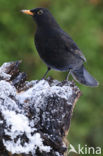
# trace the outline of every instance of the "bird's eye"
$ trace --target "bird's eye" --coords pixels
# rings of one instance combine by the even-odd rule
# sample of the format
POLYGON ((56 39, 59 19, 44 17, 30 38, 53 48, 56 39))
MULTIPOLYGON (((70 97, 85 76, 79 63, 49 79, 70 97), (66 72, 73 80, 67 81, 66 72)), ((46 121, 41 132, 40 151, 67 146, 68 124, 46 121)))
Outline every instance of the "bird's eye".
POLYGON ((38 15, 42 15, 43 13, 42 9, 41 11, 40 9, 37 13, 38 15))

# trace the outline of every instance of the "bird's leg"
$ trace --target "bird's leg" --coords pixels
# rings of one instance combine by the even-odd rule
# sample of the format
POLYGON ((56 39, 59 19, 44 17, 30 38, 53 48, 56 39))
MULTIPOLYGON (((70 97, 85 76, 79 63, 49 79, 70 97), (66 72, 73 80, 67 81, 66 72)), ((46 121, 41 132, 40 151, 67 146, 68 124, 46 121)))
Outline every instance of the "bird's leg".
POLYGON ((46 72, 42 78, 42 80, 45 79, 46 76, 51 69, 52 68, 48 67, 46 72))
POLYGON ((68 80, 71 73, 71 69, 67 75, 67 76, 65 80, 68 81, 68 80))

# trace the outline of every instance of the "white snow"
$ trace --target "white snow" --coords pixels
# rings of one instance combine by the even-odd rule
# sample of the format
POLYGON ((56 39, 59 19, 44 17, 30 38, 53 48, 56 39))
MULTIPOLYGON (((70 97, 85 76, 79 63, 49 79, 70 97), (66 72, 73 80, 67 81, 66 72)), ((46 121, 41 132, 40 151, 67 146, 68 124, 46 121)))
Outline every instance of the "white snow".
MULTIPOLYGON (((52 97, 55 95, 68 101, 69 98, 72 94, 72 88, 69 86, 65 86, 65 85, 61 87, 59 86, 50 86, 48 82, 44 80, 42 80, 37 83, 35 83, 35 81, 32 82, 33 86, 34 87, 32 87, 26 91, 18 93, 15 87, 11 83, 1 79, 0 84, 0 112, 1 112, 6 124, 6 126, 4 130, 5 134, 6 135, 11 139, 9 140, 4 139, 3 142, 7 150, 11 152, 12 154, 16 153, 17 154, 23 153, 28 154, 30 153, 35 154, 36 149, 39 148, 40 151, 43 151, 50 152, 51 148, 50 146, 47 146, 43 144, 43 140, 38 132, 36 131, 35 124, 39 119, 40 108, 45 104, 44 102, 46 97, 52 97), (35 105, 36 112, 38 116, 34 119, 29 120, 25 112, 20 105, 26 105, 28 102, 28 105, 33 104, 35 105), (24 133, 25 135, 28 140, 28 141, 23 144, 22 143, 22 137, 21 137, 24 133), (11 97, 15 97, 15 100, 11 97), (24 101, 28 101, 27 103, 24 101)), ((9 80, 11 76, 5 73, 7 64, 4 64, 0 69, 0 76, 1 76, 7 80, 9 80)), ((3 122, 1 118, 0 120, 0 124, 4 123, 3 122)), ((57 151, 56 155, 59 156, 59 154, 57 151)), ((68 103, 69 106, 72 103, 68 103)))
POLYGON ((13 86, 8 82, 4 81, 6 80, 1 80, 0 83, 0 111, 3 110, 9 110, 7 109, 12 110, 20 111, 21 113, 21 111, 18 107, 18 106, 15 101, 10 98, 10 96, 14 96, 15 97, 17 93, 16 94, 16 89, 13 87, 15 86, 13 86))
POLYGON ((28 118, 22 114, 17 114, 13 111, 11 111, 7 110, 2 112, 7 125, 7 129, 5 129, 5 134, 9 136, 12 139, 9 141, 3 140, 3 142, 6 147, 8 151, 12 152, 12 154, 17 153, 17 154, 22 153, 30 154, 28 153, 30 152, 34 154, 35 154, 35 150, 36 150, 38 146, 41 152, 42 151, 50 152, 51 148, 49 146, 45 146, 44 147, 43 142, 42 138, 41 138, 39 133, 35 133, 32 135, 31 133, 35 132, 36 130, 37 129, 33 128, 30 127, 28 118), (15 139, 19 136, 24 134, 25 132, 25 134, 28 139, 28 143, 24 143, 23 147, 21 144, 21 141, 19 137, 15 143, 15 139))
MULTIPOLYGON (((15 99, 19 102, 21 101, 21 98, 19 100, 18 95, 18 94, 16 91, 16 90, 10 83, 3 80, 1 80, 0 83, 0 103, 1 105, 0 110, 3 116, 6 123, 6 127, 4 131, 6 133, 4 134, 8 136, 12 139, 10 140, 3 140, 3 142, 7 150, 11 152, 12 154, 16 153, 18 154, 22 153, 29 154, 30 152, 34 154, 35 154, 36 149, 39 148, 40 151, 43 151, 50 152, 51 148, 52 147, 48 146, 43 145, 43 141, 39 133, 35 132, 36 130, 37 129, 33 128, 33 120, 31 121, 24 115, 26 114, 22 114, 23 111, 19 108, 15 101, 10 98, 10 96, 14 96, 18 98, 15 99), (23 146, 21 143, 22 141, 19 136, 23 135, 24 134, 25 134, 28 140, 28 142, 25 142, 23 146), (15 139, 17 140, 15 143, 15 139), (2 104, 3 102, 3 106, 2 104)), ((25 100, 26 98, 27 97, 31 97, 33 93, 31 88, 29 91, 24 94, 25 100)), ((3 123, 2 119, 1 121, 0 119, 0 123, 3 123)), ((22 92, 21 94, 23 94, 22 92)), ((21 97, 23 96, 19 96, 21 97)))
POLYGON ((33 136, 29 134, 28 135, 29 142, 28 143, 24 143, 24 146, 21 145, 20 139, 18 139, 18 141, 16 143, 12 141, 4 141, 3 139, 3 142, 7 149, 9 151, 13 154, 16 154, 14 153, 18 154, 22 153, 29 154, 31 151, 32 155, 33 153, 34 155, 37 148, 38 146, 40 151, 50 152, 51 149, 50 146, 44 146, 41 138, 39 133, 35 133, 33 136))
POLYGON ((29 126, 29 121, 27 117, 22 114, 17 114, 13 111, 6 110, 2 111, 2 112, 4 116, 4 119, 6 119, 6 122, 8 127, 11 126, 13 126, 9 129, 14 133, 16 131, 18 131, 22 133, 24 133, 26 131, 28 133, 32 132, 31 131, 31 128, 29 126))
POLYGON ((16 90, 10 83, 5 81, 6 80, 1 80, 0 83, 0 98, 4 98, 4 100, 6 96, 13 95, 15 96, 16 94, 16 90))
MULTIPOLYGON (((57 86, 50 86, 48 82, 44 80, 42 80, 40 81, 31 88, 24 92, 22 92, 18 94, 16 95, 18 96, 16 96, 19 101, 23 106, 26 100, 27 102, 28 100, 28 105, 30 105, 34 103, 35 105, 36 112, 36 116, 34 120, 34 125, 36 125, 36 124, 39 120, 39 116, 41 108, 42 107, 46 107, 42 105, 45 105, 45 98, 50 97, 52 97, 56 95, 57 96, 66 100, 67 101, 70 101, 68 100, 69 98, 72 94, 72 88, 68 86, 61 86, 63 87, 57 86)), ((43 118, 45 118, 45 112, 43 112, 43 118)), ((68 102, 68 105, 73 105, 69 102, 68 102)), ((58 110, 52 110, 56 112, 58 110)))
POLYGON ((61 155, 57 152, 55 152, 56 156, 60 156, 61 155))
MULTIPOLYGON (((36 98, 35 105, 39 106, 37 105, 40 104, 44 102, 43 100, 43 96, 45 99, 46 95, 47 97, 49 96, 53 97, 52 96, 56 95, 61 98, 65 98, 63 99, 68 100, 69 98, 72 94, 72 88, 68 86, 62 86, 64 87, 56 86, 50 86, 47 81, 43 80, 40 80, 42 81, 38 81, 40 82, 38 83, 31 88, 26 91, 21 93, 17 95, 17 97, 21 103, 25 103, 23 102, 27 99, 31 100, 35 100, 36 98), (30 98, 33 97, 33 99, 30 98)), ((71 103, 68 104, 71 105, 71 103)))
POLYGON ((11 77, 12 76, 6 73, 7 67, 8 65, 9 67, 9 63, 4 63, 0 68, 0 77, 1 77, 6 80, 10 80, 11 77))
POLYGON ((0 120, 0 124, 3 124, 3 122, 4 121, 0 120))

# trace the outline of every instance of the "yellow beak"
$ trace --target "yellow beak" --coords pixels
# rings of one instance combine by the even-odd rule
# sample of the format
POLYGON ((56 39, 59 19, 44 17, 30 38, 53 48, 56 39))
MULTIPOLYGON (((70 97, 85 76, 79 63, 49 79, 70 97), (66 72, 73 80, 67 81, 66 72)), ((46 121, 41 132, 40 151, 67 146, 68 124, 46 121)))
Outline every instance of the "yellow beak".
POLYGON ((22 13, 30 15, 34 15, 34 13, 33 13, 29 10, 21 10, 22 13))

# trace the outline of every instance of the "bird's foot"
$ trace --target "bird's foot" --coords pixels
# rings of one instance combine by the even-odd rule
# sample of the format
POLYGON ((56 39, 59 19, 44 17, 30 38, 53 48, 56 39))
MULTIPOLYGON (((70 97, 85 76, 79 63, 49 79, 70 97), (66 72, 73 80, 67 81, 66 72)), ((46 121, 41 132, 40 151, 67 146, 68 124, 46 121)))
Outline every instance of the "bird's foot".
POLYGON ((41 80, 45 80, 46 76, 51 69, 52 68, 48 67, 46 72, 42 78, 41 80))
POLYGON ((65 81, 67 82, 70 76, 71 72, 71 70, 70 70, 66 77, 65 81))

